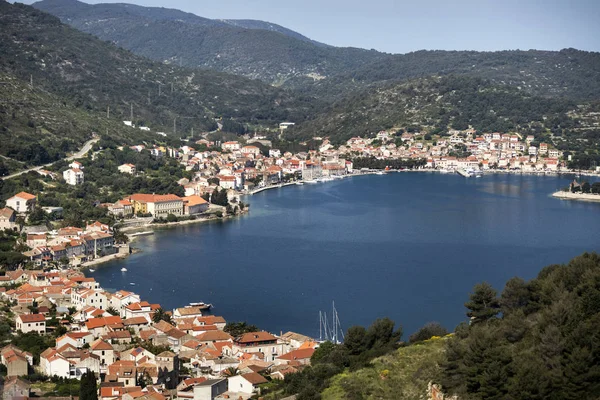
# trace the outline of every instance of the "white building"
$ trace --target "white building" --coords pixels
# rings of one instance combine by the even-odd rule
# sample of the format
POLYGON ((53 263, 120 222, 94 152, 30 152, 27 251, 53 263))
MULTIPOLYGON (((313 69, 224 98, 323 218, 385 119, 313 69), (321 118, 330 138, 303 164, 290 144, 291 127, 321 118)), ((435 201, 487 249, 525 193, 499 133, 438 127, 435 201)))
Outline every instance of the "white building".
POLYGON ((6 200, 6 205, 14 210, 18 213, 24 213, 31 212, 34 210, 36 203, 36 196, 25 192, 21 192, 6 200))
POLYGON ((70 168, 72 169, 67 170, 63 172, 63 177, 66 183, 70 185, 79 185, 84 183, 84 174, 82 170, 80 169, 70 168))
POLYGON ((132 175, 136 173, 136 169, 135 165, 131 164, 124 164, 118 167, 119 172, 124 173, 132 174, 132 175))
POLYGON ((239 142, 235 141, 227 141, 229 142, 224 142, 221 146, 222 150, 236 151, 241 149, 241 146, 239 142))
POLYGON ((46 330, 46 323, 44 315, 40 314, 25 314, 17 316, 16 321, 16 330, 25 333, 32 332, 36 332, 40 334, 44 334, 46 330))

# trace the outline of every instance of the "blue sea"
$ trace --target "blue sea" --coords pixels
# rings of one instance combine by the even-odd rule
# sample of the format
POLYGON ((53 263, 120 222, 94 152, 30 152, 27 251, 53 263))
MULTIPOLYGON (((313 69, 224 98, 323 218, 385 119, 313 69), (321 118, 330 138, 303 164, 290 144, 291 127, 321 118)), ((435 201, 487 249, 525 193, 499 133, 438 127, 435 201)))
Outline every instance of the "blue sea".
POLYGON ((133 290, 145 299, 169 309, 200 301, 213 303, 214 313, 232 321, 245 321, 275 333, 291 330, 319 337, 319 310, 329 314, 334 300, 343 330, 353 325, 368 325, 377 318, 388 316, 403 327, 406 337, 428 322, 436 321, 451 329, 466 319, 464 305, 474 284, 487 281, 500 291, 508 279, 514 276, 531 279, 546 265, 565 262, 584 252, 599 251, 600 203, 557 200, 549 195, 571 181, 573 176, 531 176, 492 174, 479 178, 466 178, 453 174, 419 173, 397 173, 381 176, 377 175, 361 176, 325 183, 269 190, 243 199, 251 205, 248 215, 230 221, 166 228, 133 243, 142 251, 124 260, 105 264, 92 274, 104 288, 133 290))

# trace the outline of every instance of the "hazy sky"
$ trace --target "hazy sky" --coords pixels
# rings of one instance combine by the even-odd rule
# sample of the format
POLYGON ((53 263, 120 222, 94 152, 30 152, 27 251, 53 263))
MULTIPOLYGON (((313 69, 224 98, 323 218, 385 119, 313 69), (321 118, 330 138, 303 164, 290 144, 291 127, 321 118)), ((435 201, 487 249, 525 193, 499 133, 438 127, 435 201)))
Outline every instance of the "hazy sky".
POLYGON ((600 0, 358 0, 165 0, 104 0, 100 1, 86 0, 90 3, 111 2, 126 2, 148 6, 160 6, 179 9, 209 18, 250 19, 260 19, 279 24, 299 32, 312 39, 334 45, 372 48, 382 51, 400 53, 423 49, 468 50, 533 49, 555 50, 570 47, 586 50, 600 51, 600 0))

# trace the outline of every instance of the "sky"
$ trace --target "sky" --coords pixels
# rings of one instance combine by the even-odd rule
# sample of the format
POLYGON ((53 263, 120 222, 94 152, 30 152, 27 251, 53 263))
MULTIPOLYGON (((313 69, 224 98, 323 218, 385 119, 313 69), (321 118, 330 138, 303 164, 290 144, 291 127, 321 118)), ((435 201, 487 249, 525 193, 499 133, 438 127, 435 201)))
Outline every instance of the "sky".
POLYGON ((521 49, 558 50, 571 47, 591 51, 600 51, 600 0, 359 0, 220 0, 85 0, 89 3, 127 2, 141 5, 174 8, 193 13, 203 17, 219 19, 257 19, 275 23, 296 31, 314 40, 337 46, 346 46, 373 49, 390 53, 405 53, 418 50, 469 50, 488 51, 521 49))

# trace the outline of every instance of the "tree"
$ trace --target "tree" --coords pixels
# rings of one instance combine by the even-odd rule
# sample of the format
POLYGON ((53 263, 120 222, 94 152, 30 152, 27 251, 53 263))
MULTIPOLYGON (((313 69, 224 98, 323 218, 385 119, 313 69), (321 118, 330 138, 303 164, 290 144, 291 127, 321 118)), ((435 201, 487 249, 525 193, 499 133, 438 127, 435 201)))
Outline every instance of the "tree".
POLYGON ((170 214, 167 215, 166 221, 170 223, 177 222, 178 220, 177 216, 174 216, 176 215, 170 213, 170 214))
POLYGON ((93 371, 89 371, 82 375, 79 396, 80 400, 98 400, 97 386, 95 374, 93 371))
POLYGON ((484 283, 476 284, 468 302, 464 306, 469 309, 466 316, 471 317, 472 323, 484 322, 496 316, 500 310, 496 291, 489 283, 485 282, 484 283))
POLYGON ((235 337, 243 335, 245 333, 254 332, 258 332, 260 329, 256 326, 252 324, 249 324, 245 322, 228 322, 224 328, 224 331, 235 337))
POLYGON ((119 313, 114 307, 110 307, 106 309, 106 313, 107 312, 112 315, 115 316, 119 315, 119 313))
POLYGON ((414 343, 422 341, 427 340, 435 336, 443 337, 447 335, 448 331, 440 324, 436 322, 430 322, 421 328, 416 332, 409 337, 409 342, 414 343))
POLYGON ((153 316, 153 320, 156 324, 157 323, 161 321, 164 321, 170 324, 172 324, 172 320, 171 315, 165 312, 162 308, 158 308, 155 312, 153 316))
POLYGON ((589 182, 584 182, 581 187, 582 192, 585 193, 590 193, 591 191, 591 186, 589 182))
POLYGON ((364 327, 360 326, 353 326, 348 329, 344 342, 345 347, 348 349, 350 355, 357 355, 362 353, 367 350, 367 331, 364 327))

